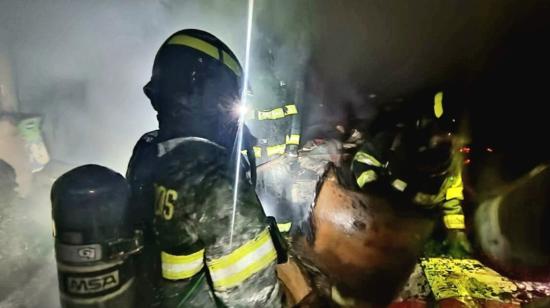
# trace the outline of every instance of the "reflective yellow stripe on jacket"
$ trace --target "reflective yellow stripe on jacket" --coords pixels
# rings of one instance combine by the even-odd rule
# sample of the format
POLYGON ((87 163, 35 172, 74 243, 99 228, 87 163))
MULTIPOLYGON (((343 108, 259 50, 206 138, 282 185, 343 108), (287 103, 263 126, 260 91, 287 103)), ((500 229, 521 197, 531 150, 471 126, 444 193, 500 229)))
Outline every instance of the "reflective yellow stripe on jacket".
POLYGON ((452 215, 447 215, 443 216, 443 220, 444 224, 447 229, 465 229, 465 222, 464 215, 460 214, 450 214, 452 215))
POLYGON ((284 233, 289 232, 291 228, 292 224, 292 222, 289 222, 285 223, 277 223, 277 226, 279 230, 279 232, 284 233))
POLYGON ((207 262, 207 264, 214 287, 218 291, 227 289, 238 285, 247 279, 268 266, 275 260, 277 256, 276 251, 267 228, 254 239, 247 242, 229 254, 207 262))
POLYGON ((382 167, 382 163, 378 161, 375 157, 362 151, 360 151, 356 153, 354 157, 354 161, 355 161, 371 166, 378 167, 382 167))
MULTIPOLYGON (((288 145, 298 145, 300 141, 300 135, 298 134, 293 134, 291 135, 287 135, 286 138, 286 143, 269 146, 265 147, 266 151, 268 157, 275 155, 281 155, 285 153, 286 147, 288 145)), ((254 152, 256 158, 261 158, 262 156, 262 148, 258 146, 254 146, 253 148, 254 152)), ((246 155, 248 151, 244 150, 243 149, 242 154, 246 155)))
POLYGON ((198 273, 203 267, 204 249, 196 252, 189 255, 173 255, 165 252, 161 252, 161 257, 162 277, 169 280, 177 280, 186 279, 191 277, 198 273))
POLYGON ((283 118, 287 116, 298 114, 298 112, 297 108, 295 104, 289 104, 282 107, 274 108, 275 109, 253 112, 251 115, 252 118, 256 118, 261 121, 266 120, 275 120, 283 118))
POLYGON ((377 179, 377 175, 375 171, 373 170, 368 170, 363 172, 362 172, 356 181, 359 187, 362 188, 368 183, 375 181, 377 179))
POLYGON ((301 135, 297 134, 286 135, 286 144, 289 145, 298 145, 300 141, 300 136, 301 135))

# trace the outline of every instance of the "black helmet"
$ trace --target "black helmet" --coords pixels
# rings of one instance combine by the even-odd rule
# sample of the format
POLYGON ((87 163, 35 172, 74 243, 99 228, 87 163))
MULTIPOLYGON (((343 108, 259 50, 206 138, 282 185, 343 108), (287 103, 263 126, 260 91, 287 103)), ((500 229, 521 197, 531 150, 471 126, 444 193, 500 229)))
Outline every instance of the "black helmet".
MULTIPOLYGON (((164 103, 175 103, 169 96, 188 97, 204 97, 210 91, 215 91, 218 95, 239 97, 242 90, 242 68, 236 56, 223 42, 213 35, 204 31, 193 29, 185 29, 172 34, 162 45, 155 58, 151 80, 144 88, 145 93, 151 100, 154 108, 158 111, 162 110, 164 103)), ((193 108, 192 104, 201 102, 195 100, 185 100, 184 102, 178 101, 193 108)))
POLYGON ((232 139, 232 137, 219 137, 220 132, 225 131, 233 132, 237 118, 232 112, 241 95, 243 84, 242 68, 233 52, 221 41, 213 35, 204 31, 192 29, 187 29, 176 32, 165 41, 159 50, 155 58, 151 80, 144 88, 145 93, 151 100, 153 106, 158 113, 160 133, 160 140, 189 135, 204 137, 224 144, 222 139, 232 139))

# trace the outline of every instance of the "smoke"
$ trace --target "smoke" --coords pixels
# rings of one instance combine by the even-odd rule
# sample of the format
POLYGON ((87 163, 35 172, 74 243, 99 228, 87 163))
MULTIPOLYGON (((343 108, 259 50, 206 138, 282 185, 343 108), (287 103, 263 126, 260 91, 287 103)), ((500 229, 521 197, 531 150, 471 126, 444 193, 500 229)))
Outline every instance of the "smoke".
MULTIPOLYGON (((169 35, 183 28, 197 28, 211 32, 227 44, 242 62, 244 58, 247 0, 155 0, 84 1, 66 0, 0 0, 0 54, 8 54, 11 59, 20 112, 43 114, 45 138, 52 158, 72 165, 91 163, 105 165, 124 174, 134 144, 142 134, 157 127, 155 112, 141 89, 149 79, 156 50, 169 35)), ((325 134, 339 124, 369 122, 375 115, 379 106, 396 101, 421 89, 452 83, 470 84, 479 82, 483 72, 500 52, 497 45, 512 28, 523 23, 537 7, 537 1, 508 2, 498 0, 482 1, 406 1, 278 0, 274 1, 256 1, 251 87, 257 89, 256 79, 265 64, 260 57, 263 48, 271 49, 276 77, 292 86, 303 81, 305 90, 302 140, 325 134)), ((507 64, 514 61, 518 75, 509 78, 505 89, 515 91, 513 106, 524 98, 523 93, 530 93, 529 102, 545 100, 543 78, 538 79, 538 92, 532 92, 528 83, 542 74, 533 74, 538 63, 530 54, 546 36, 537 36, 536 28, 527 41, 519 40, 520 57, 531 61, 523 66, 521 58, 505 57, 499 60, 492 79, 492 89, 478 99, 475 93, 465 97, 473 109, 478 104, 486 106, 478 121, 479 131, 487 129, 485 116, 502 109, 499 101, 487 103, 502 86, 494 80, 509 73, 507 64), (514 89, 515 80, 526 78, 521 88, 514 89)), ((517 125, 508 125, 518 112, 511 107, 508 115, 491 128, 487 141, 499 134, 504 145, 517 125), (501 127, 509 127, 506 134, 501 133, 501 127)), ((533 125, 523 132, 536 131, 539 138, 548 128, 533 125)), ((498 99, 507 99, 507 92, 502 91, 498 99)), ((544 120, 543 112, 536 119, 544 120)))
POLYGON ((244 42, 246 7, 245 1, 232 3, 224 1, 117 1, 92 1, 47 0, 43 1, 5 1, 0 4, 0 24, 7 34, 0 49, 9 49, 15 67, 17 90, 21 111, 44 114, 44 130, 49 149, 54 159, 73 164, 94 163, 105 164, 123 173, 133 146, 142 133, 156 128, 155 112, 142 92, 142 86, 148 81, 155 53, 162 43, 171 33, 184 28, 198 28, 214 33, 234 49, 240 58, 244 50, 244 42))
MULTIPOLYGON (((154 1, 144 0, 108 1, 72 1, 68 0, 16 1, 0 0, 0 54, 8 54, 13 68, 13 78, 21 112, 42 114, 44 122, 43 131, 52 159, 70 166, 92 163, 104 165, 124 174, 133 147, 143 133, 157 128, 156 114, 141 88, 149 80, 155 54, 162 43, 170 34, 185 28, 199 28, 215 34, 233 50, 242 61, 244 55, 246 23, 246 1, 154 1)), ((39 173, 35 175, 35 185, 27 199, 0 209, 0 241, 2 245, 0 257, 3 268, 9 268, 2 279, 1 307, 37 306, 46 307, 57 307, 58 296, 53 263, 49 196, 50 180, 43 181, 44 174, 39 173), (15 290, 37 289, 33 296, 15 290), (42 275, 39 268, 48 269, 48 275, 42 275), (40 275, 39 279, 31 279, 33 274, 40 275)))
MULTIPOLYGON (((457 1, 435 2, 426 0, 414 4, 407 1, 344 1, 282 0, 278 1, 258 1, 255 13, 250 87, 259 88, 254 79, 261 74, 264 59, 260 59, 263 47, 272 50, 274 74, 294 87, 296 81, 305 80, 304 138, 313 137, 321 130, 332 129, 336 123, 347 124, 351 121, 369 122, 380 105, 393 102, 422 89, 451 84, 470 84, 478 81, 481 73, 492 59, 498 42, 540 6, 536 0, 521 4, 504 3, 500 1, 457 1)), ((71 163, 100 162, 123 172, 133 144, 142 133, 156 128, 155 114, 141 89, 148 79, 156 50, 167 36, 180 29, 192 27, 212 32, 228 44, 242 61, 245 43, 246 1, 178 1, 172 0, 150 1, 71 1, 67 0, 17 1, 2 0, 0 4, 0 49, 9 51, 15 63, 17 91, 22 111, 44 114, 47 141, 54 158, 71 163)))

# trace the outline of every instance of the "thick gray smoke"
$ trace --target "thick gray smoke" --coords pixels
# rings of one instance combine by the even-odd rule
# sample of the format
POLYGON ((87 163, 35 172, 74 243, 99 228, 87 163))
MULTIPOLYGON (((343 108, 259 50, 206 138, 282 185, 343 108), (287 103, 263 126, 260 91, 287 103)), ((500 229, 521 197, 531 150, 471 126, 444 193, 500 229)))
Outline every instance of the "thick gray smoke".
MULTIPOLYGON (((10 59, 19 111, 40 114, 44 117, 44 134, 52 159, 70 165, 98 163, 124 173, 134 144, 142 134, 157 127, 155 112, 141 90, 150 76, 155 53, 164 40, 175 31, 186 28, 198 28, 215 34, 231 48, 242 62, 244 58, 246 26, 247 0, 0 0, 0 63, 3 55, 10 59)), ((374 117, 378 106, 403 97, 421 88, 452 82, 477 83, 489 63, 501 54, 498 43, 546 1, 456 0, 445 1, 327 0, 256 0, 252 54, 258 56, 261 47, 269 46, 273 53, 273 65, 277 77, 293 84, 304 80, 305 95, 303 140, 320 135, 353 118, 367 122, 374 117)), ((471 95, 470 106, 482 103, 486 110, 480 117, 480 132, 490 128, 489 140, 500 134, 502 143, 515 148, 508 138, 520 125, 507 125, 510 120, 516 121, 516 109, 508 107, 507 116, 489 120, 499 124, 488 127, 485 117, 506 105, 547 100, 545 78, 539 78, 537 92, 531 90, 531 81, 538 78, 532 69, 540 67, 530 51, 541 50, 536 43, 545 43, 546 36, 538 36, 536 28, 532 37, 519 41, 518 49, 524 49, 523 58, 501 57, 495 74, 510 76, 504 87, 495 80, 484 96, 471 95), (514 102, 502 103, 493 97, 493 93, 500 93, 499 99, 508 100, 509 90, 515 90, 514 102), (522 88, 516 87, 518 79, 526 80, 522 88), (517 67, 511 74, 508 69, 511 62, 517 67), (532 95, 525 100, 524 93, 532 95), (500 131, 507 127, 506 135, 500 131)), ((40 194, 33 190, 34 199, 28 207, 9 214, 9 222, 0 207, 0 237, 10 247, 0 246, 0 251, 26 262, 23 256, 39 256, 42 250, 29 252, 28 248, 41 239, 34 236, 35 229, 26 227, 36 218, 41 220, 34 227, 44 234, 50 249, 49 214, 48 186, 40 194), (32 243, 19 240, 18 235, 34 238, 32 243), (31 220, 13 220, 13 218, 31 216, 31 220)), ((253 91, 255 75, 261 70, 262 60, 252 59, 251 84, 253 91)), ((535 130, 540 137, 548 131, 532 123, 519 140, 535 130)), ((48 274, 55 280, 54 265, 50 265, 48 274)), ((13 298, 25 298, 25 291, 15 294, 13 298)), ((29 292, 38 293, 33 287, 42 282, 36 280, 29 292)), ((12 268, 27 266, 21 262, 12 268)), ((545 113, 539 113, 539 119, 543 120, 545 113)), ((548 53, 538 52, 546 58, 548 53)))
MULTIPOLYGON (((166 37, 177 30, 190 27, 210 31, 227 43, 242 61, 244 54, 247 1, 225 1, 219 0, 197 1, 72 1, 68 0, 14 1, 2 0, 0 4, 1 51, 8 50, 15 64, 17 92, 22 111, 44 114, 47 141, 54 158, 71 163, 98 162, 123 171, 133 144, 142 133, 156 128, 155 113, 140 88, 148 81, 155 52, 166 37)), ((489 51, 511 26, 508 21, 532 9, 532 5, 503 5, 498 1, 453 1, 443 2, 424 1, 420 3, 375 1, 256 1, 253 56, 260 46, 269 44, 274 54, 274 67, 279 78, 289 81, 305 79, 307 93, 306 128, 323 123, 330 125, 352 118, 371 119, 377 106, 427 86, 439 85, 451 81, 467 81, 475 78, 487 59, 489 51)), ((253 58, 251 82, 252 88, 259 65, 253 58)))
MULTIPOLYGON (((13 75, 0 68, 0 75, 12 81, 20 112, 41 114, 44 120, 43 130, 51 158, 68 166, 92 163, 108 166, 124 174, 133 146, 142 134, 157 127, 155 112, 141 89, 149 79, 156 51, 167 37, 175 31, 186 28, 197 28, 211 32, 228 44, 242 61, 245 45, 247 1, 150 1, 146 0, 108 1, 74 1, 66 0, 20 1, 0 0, 0 56, 10 61, 13 75)), ((11 206, 0 206, 0 264, 5 271, 1 281, 0 307, 56 307, 58 299, 55 268, 52 247, 49 194, 50 182, 41 183, 41 174, 35 174, 35 183, 26 199, 11 206)))
POLYGON ((95 163, 105 164, 123 173, 133 145, 142 133, 156 128, 155 113, 142 91, 142 86, 148 81, 155 53, 161 44, 171 33, 184 28, 198 28, 213 32, 234 49, 241 59, 244 49, 246 2, 204 1, 93 1, 46 0, 42 1, 2 1, 0 5, 0 25, 6 34, 0 49, 9 51, 15 64, 17 92, 21 111, 44 114, 46 139, 53 158, 70 164, 95 163))

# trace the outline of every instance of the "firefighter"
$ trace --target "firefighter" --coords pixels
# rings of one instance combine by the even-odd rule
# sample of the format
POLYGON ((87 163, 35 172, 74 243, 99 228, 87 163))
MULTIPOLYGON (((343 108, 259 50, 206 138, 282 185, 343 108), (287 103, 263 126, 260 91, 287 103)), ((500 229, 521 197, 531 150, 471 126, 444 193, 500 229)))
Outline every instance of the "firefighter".
MULTIPOLYGON (((277 307, 281 305, 281 292, 275 273, 275 264, 285 255, 279 243, 276 225, 267 219, 255 194, 253 184, 254 173, 252 137, 245 127, 244 145, 248 150, 248 161, 244 159, 240 174, 235 175, 236 156, 242 151, 235 146, 238 126, 238 115, 235 111, 239 105, 242 88, 242 68, 233 52, 222 42, 211 34, 200 30, 188 29, 174 33, 162 44, 155 58, 151 80, 144 89, 157 113, 160 129, 143 136, 136 146, 127 172, 134 196, 143 201, 139 222, 150 226, 158 249, 161 278, 153 305, 164 307, 277 307), (232 205, 235 176, 240 179, 235 214, 232 205), (234 229, 230 230, 233 213, 235 220, 234 229)), ((154 257, 146 261, 155 263, 154 257)), ((155 280, 150 275, 146 280, 155 280)))
POLYGON ((253 148, 258 165, 266 164, 280 158, 278 166, 259 169, 256 190, 267 213, 276 217, 280 230, 286 232, 290 230, 292 223, 296 218, 296 205, 293 197, 292 188, 287 189, 290 185, 282 185, 282 183, 296 178, 297 152, 300 141, 300 119, 298 103, 296 100, 300 100, 297 87, 290 86, 275 70, 275 55, 273 51, 274 42, 269 38, 263 35, 255 45, 257 52, 253 55, 254 63, 251 83, 253 92, 248 99, 250 109, 246 115, 246 121, 257 141, 253 148))
POLYGON ((462 209, 463 187, 461 172, 462 161, 456 147, 453 127, 456 120, 444 114, 443 103, 443 92, 437 92, 433 98, 433 103, 427 112, 416 113, 406 109, 403 113, 396 111, 387 112, 374 122, 371 133, 374 137, 363 144, 361 148, 354 156, 351 167, 357 185, 361 190, 378 189, 389 189, 392 193, 396 193, 424 209, 432 209, 439 208, 446 235, 445 245, 448 249, 446 253, 453 257, 466 257, 472 252, 465 233, 465 223, 462 209))
POLYGON ((247 114, 247 124, 258 141, 254 149, 258 165, 268 162, 286 153, 296 154, 300 139, 300 122, 297 104, 292 96, 294 92, 284 79, 275 73, 275 56, 272 50, 273 43, 267 37, 261 37, 257 49, 255 71, 252 76, 256 77, 252 80, 253 92, 249 99, 249 103, 252 108, 247 114))

